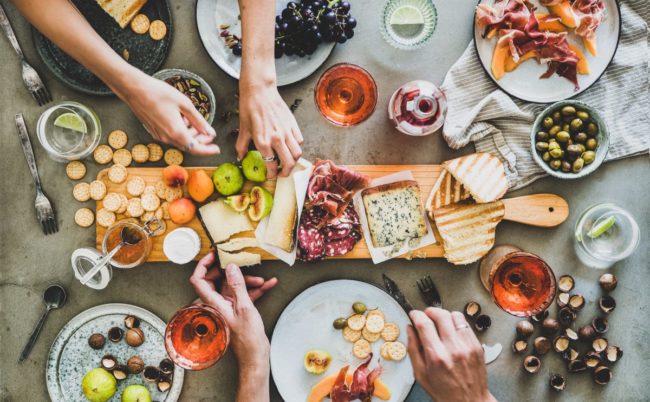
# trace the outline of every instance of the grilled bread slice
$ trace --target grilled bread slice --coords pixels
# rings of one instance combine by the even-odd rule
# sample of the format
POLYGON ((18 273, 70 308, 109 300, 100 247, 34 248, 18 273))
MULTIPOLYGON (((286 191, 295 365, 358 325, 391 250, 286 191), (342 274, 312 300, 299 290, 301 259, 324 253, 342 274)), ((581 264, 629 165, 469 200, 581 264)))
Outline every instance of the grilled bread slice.
POLYGON ((454 204, 433 210, 436 227, 442 237, 446 260, 456 265, 462 265, 471 263, 481 258, 492 248, 495 242, 495 230, 497 225, 502 219, 505 213, 505 208, 503 203, 499 201, 485 204, 454 204))
POLYGON ((456 179, 447 171, 443 169, 434 186, 430 194, 426 204, 426 209, 431 219, 433 219, 433 210, 441 207, 459 202, 467 199, 471 196, 468 190, 456 179))
POLYGON ((119 24, 121 28, 125 28, 133 18, 147 2, 147 0, 96 0, 102 9, 106 12, 119 24))
POLYGON ((508 189, 508 182, 505 175, 505 170, 503 164, 496 156, 484 152, 480 152, 443 162, 443 167, 468 190, 477 203, 486 203, 495 201, 499 199, 505 194, 508 189))

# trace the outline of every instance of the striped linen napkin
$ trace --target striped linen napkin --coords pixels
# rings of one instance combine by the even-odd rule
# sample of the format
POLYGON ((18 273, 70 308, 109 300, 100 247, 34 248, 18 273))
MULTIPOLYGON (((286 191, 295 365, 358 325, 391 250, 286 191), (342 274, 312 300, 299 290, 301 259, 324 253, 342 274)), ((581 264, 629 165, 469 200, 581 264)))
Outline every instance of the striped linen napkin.
MULTIPOLYGON (((452 67, 445 78, 442 88, 447 97, 448 112, 443 130, 443 136, 451 148, 458 149, 473 141, 477 151, 488 152, 498 156, 504 163, 511 190, 523 187, 544 176, 544 171, 538 167, 530 155, 530 130, 536 116, 546 106, 526 102, 509 96, 498 88, 482 68, 473 41, 461 57, 452 67)), ((575 98, 590 104, 603 113, 610 132, 610 145, 606 161, 647 153, 650 146, 650 84, 649 53, 650 33, 648 26, 650 19, 650 8, 648 0, 628 0, 620 2, 622 29, 619 47, 611 64, 597 83, 575 98)))

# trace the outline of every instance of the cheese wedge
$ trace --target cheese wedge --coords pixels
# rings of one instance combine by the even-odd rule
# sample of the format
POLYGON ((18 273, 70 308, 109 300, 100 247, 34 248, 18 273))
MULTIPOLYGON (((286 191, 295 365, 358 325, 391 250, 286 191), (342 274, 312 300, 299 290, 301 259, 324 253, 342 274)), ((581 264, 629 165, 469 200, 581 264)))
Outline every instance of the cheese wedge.
POLYGON ((456 179, 447 171, 443 170, 434 185, 426 204, 426 209, 431 219, 433 219, 432 210, 467 199, 471 196, 468 190, 456 179))
POLYGON ((121 28, 125 28, 139 11, 147 2, 147 0, 96 0, 100 7, 106 12, 119 24, 121 28))
POLYGON ((443 162, 443 167, 468 190, 477 203, 485 203, 495 201, 499 199, 505 194, 508 189, 508 183, 505 173, 505 169, 501 161, 495 156, 484 152, 480 152, 443 162))
POLYGON ((277 179, 274 197, 273 208, 271 212, 263 241, 270 245, 278 247, 288 252, 292 250, 295 240, 295 229, 297 221, 297 204, 294 179, 292 175, 285 177, 278 177, 277 179))
POLYGON ((252 266, 261 264, 261 257, 259 254, 247 252, 242 252, 232 253, 224 251, 218 248, 217 251, 220 263, 221 268, 225 269, 227 265, 234 264, 240 267, 252 266))
POLYGON ((202 222, 213 243, 221 243, 228 240, 232 235, 246 231, 250 231, 254 229, 247 215, 243 212, 237 212, 227 205, 222 198, 204 205, 199 208, 199 214, 202 222))
POLYGON ((218 250, 229 252, 234 252, 242 250, 248 248, 252 248, 259 247, 259 243, 255 237, 241 237, 237 238, 234 238, 227 242, 223 243, 217 245, 218 250))

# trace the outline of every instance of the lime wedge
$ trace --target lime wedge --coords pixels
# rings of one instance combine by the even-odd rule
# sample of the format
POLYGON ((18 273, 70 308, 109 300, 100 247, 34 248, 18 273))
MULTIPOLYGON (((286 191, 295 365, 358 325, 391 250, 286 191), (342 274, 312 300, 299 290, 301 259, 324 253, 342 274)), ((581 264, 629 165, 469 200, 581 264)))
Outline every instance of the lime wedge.
POLYGON ((60 115, 54 120, 54 125, 61 128, 65 128, 85 134, 87 131, 87 127, 85 121, 78 115, 74 113, 68 112, 60 115))
POLYGON ((420 10, 414 6, 408 5, 403 5, 395 10, 391 16, 390 21, 390 25, 424 25, 424 17, 420 10))
POLYGON ((594 239, 600 236, 610 229, 616 222, 616 218, 613 216, 611 216, 599 222, 592 227, 587 234, 590 238, 594 239))

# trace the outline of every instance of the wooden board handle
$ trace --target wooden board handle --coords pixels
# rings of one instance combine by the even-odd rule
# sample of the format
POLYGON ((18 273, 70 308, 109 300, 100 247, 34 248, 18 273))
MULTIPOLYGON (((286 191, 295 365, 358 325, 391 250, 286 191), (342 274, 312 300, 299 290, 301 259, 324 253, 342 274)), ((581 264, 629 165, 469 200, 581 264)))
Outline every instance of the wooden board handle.
POLYGON ((534 226, 543 227, 551 227, 558 226, 566 220, 569 214, 569 207, 566 201, 560 196, 553 194, 534 194, 530 195, 500 200, 505 204, 505 212, 504 219, 534 226))

